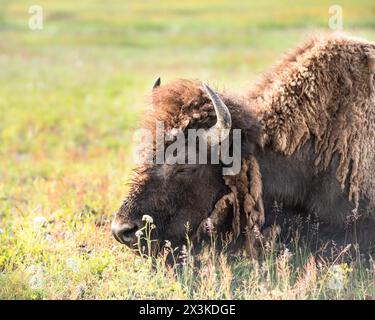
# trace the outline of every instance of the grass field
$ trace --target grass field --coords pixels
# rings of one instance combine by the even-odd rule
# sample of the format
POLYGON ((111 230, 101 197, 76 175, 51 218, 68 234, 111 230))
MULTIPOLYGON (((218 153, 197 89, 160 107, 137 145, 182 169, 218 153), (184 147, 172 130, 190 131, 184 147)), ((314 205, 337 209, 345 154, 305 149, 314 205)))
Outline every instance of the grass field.
POLYGON ((0 299, 130 299, 135 298, 158 299, 166 298, 227 299, 314 299, 343 298, 354 299, 375 298, 375 269, 357 261, 352 265, 333 263, 319 263, 306 253, 287 251, 277 257, 270 251, 261 265, 241 257, 229 263, 222 257, 213 257, 212 253, 203 253, 204 266, 196 271, 189 263, 178 272, 160 267, 153 271, 149 261, 143 261, 113 239, 110 232, 111 215, 120 205, 127 192, 126 182, 132 169, 132 131, 139 126, 148 105, 150 88, 157 75, 166 83, 176 78, 197 78, 236 92, 246 90, 284 52, 312 33, 328 29, 329 7, 334 3, 343 7, 344 31, 375 40, 375 4, 373 0, 344 1, 258 1, 227 1, 221 0, 187 1, 43 0, 35 1, 44 9, 44 29, 31 31, 28 27, 30 1, 1 0, 0 7, 0 299))

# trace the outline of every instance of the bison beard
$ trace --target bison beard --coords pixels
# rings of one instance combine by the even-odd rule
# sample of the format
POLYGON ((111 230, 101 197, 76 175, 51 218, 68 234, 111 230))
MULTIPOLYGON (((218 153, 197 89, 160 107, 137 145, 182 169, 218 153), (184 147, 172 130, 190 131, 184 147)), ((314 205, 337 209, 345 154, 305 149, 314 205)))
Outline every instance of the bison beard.
POLYGON ((243 247, 250 258, 257 259, 261 253, 261 248, 263 248, 266 242, 273 241, 280 231, 279 226, 273 225, 262 230, 265 220, 265 215, 262 194, 262 181, 259 166, 254 156, 249 156, 242 160, 241 172, 237 175, 224 177, 225 184, 229 187, 230 193, 223 196, 215 205, 215 207, 209 218, 205 219, 198 228, 196 238, 199 243, 208 235, 219 234, 223 241, 226 237, 232 242, 231 247, 243 247))

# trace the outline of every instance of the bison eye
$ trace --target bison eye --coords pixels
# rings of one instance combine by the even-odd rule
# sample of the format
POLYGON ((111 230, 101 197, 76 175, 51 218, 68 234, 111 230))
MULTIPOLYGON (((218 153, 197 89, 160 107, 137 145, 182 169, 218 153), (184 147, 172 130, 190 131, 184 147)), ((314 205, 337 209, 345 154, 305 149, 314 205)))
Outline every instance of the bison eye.
POLYGON ((198 169, 194 166, 195 167, 191 166, 193 167, 185 167, 177 168, 175 172, 177 174, 192 174, 198 169))

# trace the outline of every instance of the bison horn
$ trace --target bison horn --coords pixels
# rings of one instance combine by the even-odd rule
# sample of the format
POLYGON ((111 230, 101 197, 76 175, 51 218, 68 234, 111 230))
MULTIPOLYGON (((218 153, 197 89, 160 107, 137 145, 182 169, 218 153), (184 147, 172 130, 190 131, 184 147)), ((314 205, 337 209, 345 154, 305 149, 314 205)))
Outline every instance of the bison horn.
POLYGON ((153 88, 153 90, 159 87, 161 83, 161 80, 159 76, 154 83, 152 90, 153 88))
POLYGON ((217 118, 217 122, 214 126, 210 128, 207 134, 213 139, 211 143, 213 145, 217 144, 221 141, 225 140, 229 134, 232 124, 231 116, 230 112, 228 108, 216 92, 211 89, 207 84, 203 84, 204 89, 211 100, 213 104, 217 118), (217 138, 216 139, 213 137, 220 137, 222 135, 220 140, 217 138))

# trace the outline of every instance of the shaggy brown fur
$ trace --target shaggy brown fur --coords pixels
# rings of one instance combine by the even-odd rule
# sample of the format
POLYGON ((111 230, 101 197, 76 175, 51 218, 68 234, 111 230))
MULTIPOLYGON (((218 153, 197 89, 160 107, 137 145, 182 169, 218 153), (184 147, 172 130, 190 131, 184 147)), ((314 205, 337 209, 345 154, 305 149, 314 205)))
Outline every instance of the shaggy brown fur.
POLYGON ((235 240, 244 232, 244 247, 248 255, 253 258, 257 257, 264 241, 268 241, 269 239, 264 239, 264 236, 261 231, 265 221, 265 216, 262 195, 262 184, 261 175, 258 163, 255 157, 251 156, 243 159, 240 173, 235 176, 228 176, 224 177, 225 183, 230 188, 233 201, 233 217, 232 232, 235 240))
MULTIPOLYGON (((289 204, 304 205, 309 212, 315 207, 325 208, 324 214, 330 214, 338 208, 346 208, 344 215, 330 220, 340 220, 336 225, 341 226, 350 206, 346 202, 353 201, 353 207, 365 202, 366 213, 375 212, 375 181, 372 176, 375 168, 375 87, 375 45, 366 41, 339 35, 332 35, 313 39, 291 53, 266 75, 261 83, 247 95, 241 98, 220 93, 232 116, 232 128, 242 129, 242 169, 237 176, 222 177, 216 167, 211 165, 196 167, 194 172, 182 178, 177 174, 184 165, 168 166, 146 166, 138 168, 139 175, 133 180, 132 191, 116 216, 119 223, 131 221, 141 228, 141 218, 144 213, 153 216, 159 231, 159 240, 181 241, 185 233, 184 222, 188 219, 198 240, 203 236, 208 225, 213 222, 213 229, 231 233, 237 243, 243 244, 250 256, 257 257, 257 248, 274 237, 280 231, 273 225, 264 225, 268 214, 264 207, 264 197, 270 203, 274 194, 279 194, 279 200, 287 202, 288 195, 292 199, 289 204), (349 200, 341 201, 342 190, 349 200), (335 171, 333 182, 330 173, 333 167, 335 171), (314 188, 309 188, 311 180, 315 183, 314 188), (338 158, 338 166, 332 165, 338 158)), ((198 81, 180 80, 154 89, 152 98, 154 110, 146 121, 148 128, 154 132, 156 121, 163 121, 166 131, 177 128, 182 130, 203 128, 207 129, 215 124, 216 116, 211 102, 198 81)), ((328 223, 326 229, 333 230, 328 223)))
POLYGON ((327 169, 335 153, 340 154, 340 163, 337 169, 336 176, 341 185, 342 190, 346 190, 349 198, 358 207, 361 195, 372 203, 366 212, 375 212, 375 180, 372 176, 375 168, 375 78, 375 44, 359 39, 336 34, 327 36, 313 38, 289 54, 272 70, 266 75, 264 79, 249 95, 249 104, 263 115, 262 122, 264 130, 264 143, 272 146, 273 150, 288 156, 293 154, 310 139, 314 140, 316 172, 320 172, 327 169))
POLYGON ((263 241, 262 236, 260 231, 265 221, 264 210, 262 195, 262 185, 261 176, 257 160, 252 156, 243 159, 240 173, 235 176, 228 176, 224 177, 225 183, 230 188, 230 193, 226 194, 217 202, 213 211, 208 219, 203 221, 198 229, 198 241, 200 241, 204 236, 207 231, 211 233, 215 231, 219 231, 222 225, 227 221, 229 217, 232 240, 237 241, 244 233, 244 241, 245 249, 250 257, 256 258, 258 254, 258 249, 263 241), (210 228, 218 230, 210 230, 210 228))
POLYGON ((280 228, 275 225, 262 229, 265 222, 265 214, 262 195, 262 182, 261 175, 258 163, 255 157, 251 155, 242 159, 242 164, 240 174, 233 176, 224 176, 225 184, 229 187, 230 193, 226 194, 216 203, 213 211, 210 216, 201 223, 197 231, 197 239, 200 243, 209 234, 230 234, 229 238, 222 240, 232 242, 231 247, 243 247, 250 258, 258 258, 262 248, 264 248, 265 244, 274 241, 280 232, 280 228))
MULTIPOLYGON (((169 84, 156 88, 153 92, 152 97, 153 107, 151 113, 146 119, 146 127, 155 133, 155 125, 157 121, 162 121, 167 132, 173 129, 179 129, 183 131, 187 129, 200 128, 208 128, 215 124, 217 120, 215 112, 209 97, 205 94, 200 81, 186 80, 181 79, 169 84)), ((222 93, 221 97, 231 112, 233 127, 240 128, 250 135, 254 137, 254 140, 259 136, 260 128, 255 118, 244 108, 245 102, 244 98, 234 96, 222 93)))

